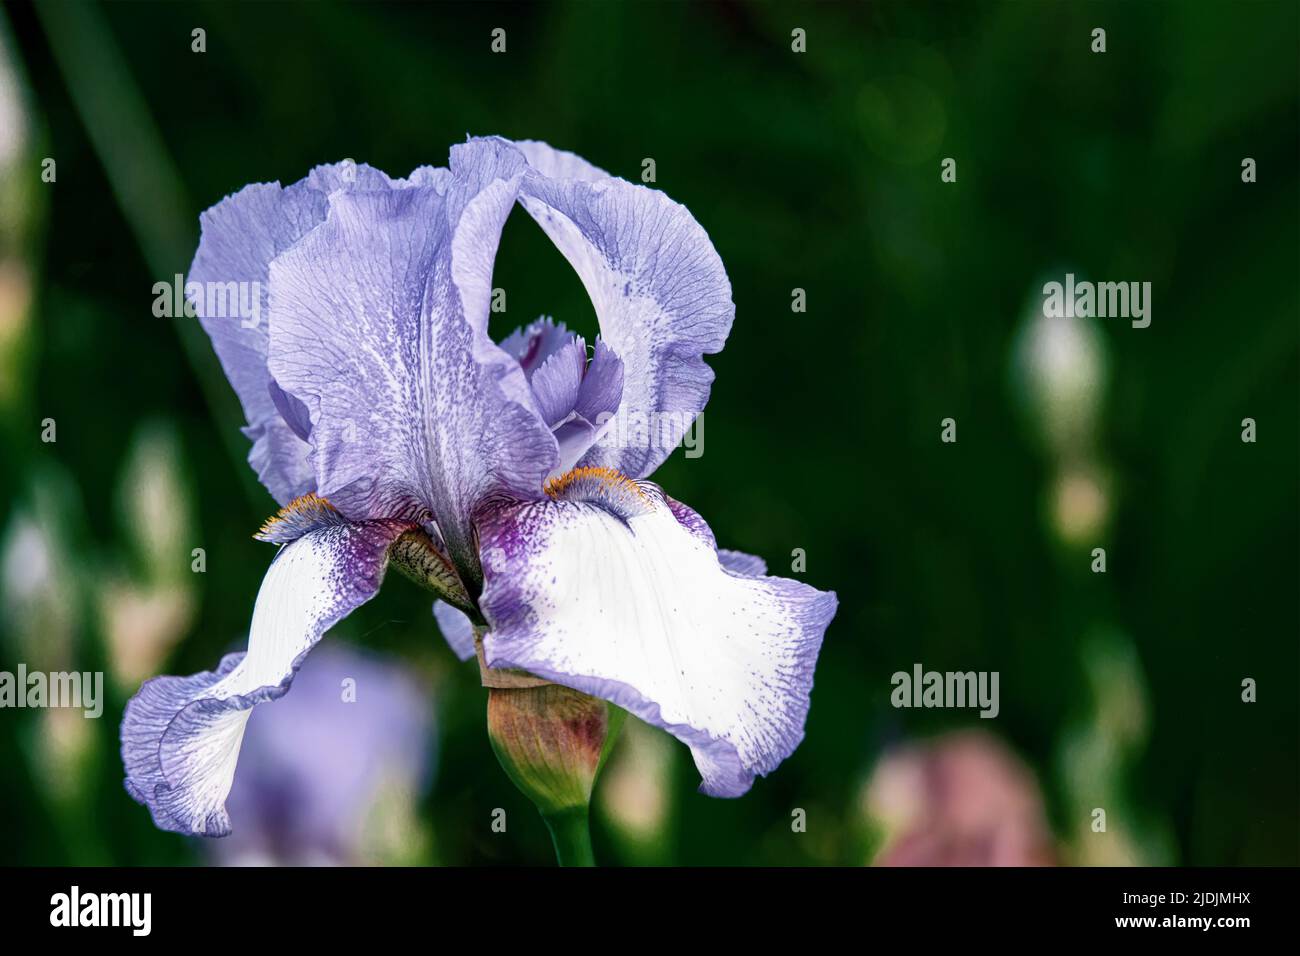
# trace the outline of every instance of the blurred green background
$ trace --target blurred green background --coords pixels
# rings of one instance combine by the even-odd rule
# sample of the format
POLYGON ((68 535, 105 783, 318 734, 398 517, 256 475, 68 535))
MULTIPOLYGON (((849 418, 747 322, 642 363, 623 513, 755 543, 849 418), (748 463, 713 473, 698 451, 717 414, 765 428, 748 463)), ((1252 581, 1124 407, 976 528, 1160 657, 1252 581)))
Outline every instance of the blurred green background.
MULTIPOLYGON (((708 518, 721 544, 761 554, 778 574, 805 548, 804 581, 839 592, 841 609, 824 642, 804 745, 744 800, 705 799, 685 747, 632 725, 595 796, 595 852, 604 863, 867 864, 909 828, 954 833, 922 773, 881 782, 886 754, 937 752, 961 728, 984 730, 1028 769, 1050 859, 1067 864, 1297 864, 1298 756, 1298 224, 1297 7, 1291 3, 870 3, 573 3, 552 5, 6 4, 0 29, 0 668, 106 670, 109 690, 102 720, 53 711, 0 710, 0 863, 168 864, 210 860, 202 843, 158 831, 122 788, 116 731, 123 703, 145 676, 206 670, 243 638, 271 549, 250 536, 276 506, 246 466, 239 408, 196 321, 154 318, 152 285, 186 271, 198 240, 198 212, 251 181, 297 181, 314 165, 350 157, 401 176, 474 133, 546 140, 634 181, 653 157, 659 188, 686 205, 709 232, 732 281, 737 316, 705 417, 703 457, 674 456, 654 478, 708 518), (1137 330, 1121 319, 1043 323, 1040 288, 1069 271, 1084 279, 1152 282, 1152 325, 1137 330), (891 674, 920 662, 928 669, 999 671, 1001 714, 891 708, 891 674), (492 28, 506 29, 507 53, 490 52, 492 28), (943 158, 957 159, 957 182, 940 182, 943 158), (1258 702, 1242 703, 1242 679, 1258 681, 1258 702), (1257 161, 1258 182, 1242 183, 1242 158, 1257 161), (1106 28, 1106 53, 1091 53, 1093 28, 1106 28), (956 419, 957 443, 939 441, 946 417, 956 419), (806 30, 807 53, 792 52, 792 29, 806 30), (1107 832, 1093 832, 1093 808, 1107 810, 1107 832), (191 52, 191 30, 202 27, 207 52, 191 52), (1106 573, 1092 573, 1095 547, 1106 548, 1106 573), (794 288, 806 290, 807 311, 791 312, 794 288), (57 161, 56 182, 41 181, 44 158, 57 161)), ((476 668, 457 663, 438 636, 427 595, 393 574, 381 594, 330 635, 401 663, 426 689, 436 715, 436 770, 387 834, 344 855, 367 862, 550 863, 546 830, 491 756, 476 668), (491 831, 492 809, 508 811, 508 833, 491 831)), ((497 335, 546 313, 592 336, 595 316, 576 275, 518 209, 507 225, 494 282, 509 292, 497 335)), ((983 800, 975 783, 958 787, 957 803, 983 800)))

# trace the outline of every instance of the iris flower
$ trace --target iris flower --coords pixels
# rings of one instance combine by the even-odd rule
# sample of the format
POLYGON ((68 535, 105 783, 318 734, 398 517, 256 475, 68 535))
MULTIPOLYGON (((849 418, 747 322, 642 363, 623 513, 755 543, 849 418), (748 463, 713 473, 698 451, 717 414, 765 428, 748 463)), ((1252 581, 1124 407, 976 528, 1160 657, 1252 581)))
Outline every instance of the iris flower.
POLYGON ((389 562, 421 578, 442 596, 441 617, 465 657, 478 636, 486 668, 518 670, 611 702, 677 737, 691 749, 707 795, 737 797, 791 753, 802 739, 817 655, 837 599, 800 582, 767 576, 760 558, 719 549, 704 518, 645 480, 669 454, 708 400, 713 374, 702 357, 722 349, 734 316, 729 280, 707 234, 682 205, 541 143, 477 137, 452 148, 448 168, 421 167, 402 180, 351 162, 317 168, 295 185, 253 184, 206 211, 187 290, 246 414, 251 466, 283 508, 259 533, 278 547, 254 604, 247 653, 227 655, 214 671, 148 680, 127 706, 121 734, 127 789, 163 829, 219 837, 232 829, 225 806, 250 710, 287 693, 301 661, 326 631, 377 592, 389 562), (488 335, 492 267, 504 222, 517 202, 538 223, 577 272, 594 304, 601 332, 592 348, 561 325, 542 319, 497 344, 488 335), (252 317, 227 309, 241 283, 258 290, 252 317))

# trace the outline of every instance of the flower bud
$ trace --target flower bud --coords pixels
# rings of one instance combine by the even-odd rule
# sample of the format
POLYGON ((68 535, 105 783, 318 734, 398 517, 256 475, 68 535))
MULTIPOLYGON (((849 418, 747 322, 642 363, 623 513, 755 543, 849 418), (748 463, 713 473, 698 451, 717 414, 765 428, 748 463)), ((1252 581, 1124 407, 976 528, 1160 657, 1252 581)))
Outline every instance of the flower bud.
POLYGON ((605 702, 560 685, 550 684, 531 688, 489 688, 488 693, 488 731, 494 749, 507 774, 536 805, 543 816, 587 807, 609 729, 608 707, 605 702))
POLYGON ((622 723, 623 711, 603 701, 561 685, 547 684, 533 687, 488 687, 487 721, 490 740, 503 769, 520 790, 535 804, 550 830, 562 865, 590 865, 592 861, 587 826, 587 812, 594 781, 622 723))

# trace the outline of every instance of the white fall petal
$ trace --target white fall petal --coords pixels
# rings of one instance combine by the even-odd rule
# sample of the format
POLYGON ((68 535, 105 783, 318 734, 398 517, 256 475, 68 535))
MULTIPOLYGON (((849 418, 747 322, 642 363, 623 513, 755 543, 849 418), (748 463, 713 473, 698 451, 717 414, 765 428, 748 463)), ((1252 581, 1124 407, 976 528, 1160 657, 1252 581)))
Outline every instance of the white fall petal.
POLYGON ((287 692, 304 657, 328 629, 377 592, 384 573, 388 545, 406 526, 382 521, 349 524, 340 521, 312 529, 283 547, 267 570, 254 607, 247 653, 226 655, 217 670, 184 677, 165 676, 148 681, 126 707, 122 732, 122 753, 127 772, 126 789, 138 801, 148 806, 158 827, 178 832, 221 837, 232 828, 224 805, 231 786, 245 727, 254 705, 275 700, 287 692))
POLYGON ((517 668, 614 702, 690 745, 707 794, 736 797, 749 789, 756 775, 772 771, 802 740, 817 653, 836 606, 835 596, 791 580, 750 575, 724 568, 703 519, 649 484, 634 482, 603 469, 578 469, 588 477, 561 487, 550 501, 507 505, 480 521, 480 552, 486 584, 480 603, 490 627, 483 643, 488 666, 517 668))

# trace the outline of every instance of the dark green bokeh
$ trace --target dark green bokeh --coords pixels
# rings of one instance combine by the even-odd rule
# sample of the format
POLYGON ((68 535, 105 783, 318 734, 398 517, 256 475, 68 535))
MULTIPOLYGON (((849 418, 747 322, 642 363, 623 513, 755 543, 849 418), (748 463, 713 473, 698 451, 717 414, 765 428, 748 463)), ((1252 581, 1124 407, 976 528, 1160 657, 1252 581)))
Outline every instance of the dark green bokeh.
MULTIPOLYGON (((683 864, 864 863, 859 790, 887 744, 970 724, 989 725, 1034 768, 1063 843, 1085 824, 1060 766, 1062 737, 1094 710, 1084 662, 1091 635, 1116 629, 1136 652, 1150 730, 1123 770, 1129 830, 1167 834, 1166 863, 1297 863, 1297 569, 1298 204, 1297 13, 1294 4, 613 4, 578 2, 554 6, 119 4, 103 9, 104 42, 118 47, 179 176, 182 219, 189 231, 160 269, 118 202, 35 9, 5 8, 31 88, 38 138, 29 175, 48 215, 29 251, 37 268, 30 386, 5 427, 0 496, 6 513, 51 456, 75 479, 83 512, 65 517, 87 555, 113 548, 121 533, 110 498, 140 421, 164 418, 181 429, 207 561, 197 619, 166 665, 173 674, 207 669, 243 633, 271 550, 249 537, 275 505, 227 448, 241 421, 209 351, 196 368, 182 347, 178 322, 151 316, 152 284, 187 269, 198 234, 197 212, 251 181, 296 181, 314 164, 352 157, 398 175, 444 157, 467 133, 543 139, 634 181, 652 156, 659 188, 686 205, 709 232, 732 281, 737 316, 707 409, 703 458, 674 456, 654 478, 708 518, 721 544, 762 554, 778 574, 805 548, 808 582, 840 593, 840 611, 825 641, 804 745, 740 801, 705 799, 683 749, 673 766, 674 819, 659 860, 683 864), (1107 574, 1090 574, 1087 552, 1056 545, 1041 508, 1053 473, 1008 383, 1015 337, 1045 280, 1070 270, 1090 278, 1152 282, 1152 326, 1100 322, 1111 375, 1097 444, 1113 479, 1107 574), (890 675, 919 661, 929 668, 1000 671, 1002 714, 892 709, 890 675), (39 184, 39 157, 57 157, 57 185, 39 184), (939 421, 957 419, 959 443, 939 442, 939 421), (45 416, 60 423, 57 445, 38 441, 45 416), (1259 703, 1240 702, 1242 678, 1259 680, 1259 703), (940 159, 957 158, 958 182, 940 183, 940 159), (491 54, 489 32, 507 29, 508 54, 491 54), (1107 53, 1090 53, 1090 30, 1107 28, 1107 53), (790 833, 794 807, 808 810, 808 834, 790 833), (190 30, 207 29, 207 53, 190 52, 190 30), (791 52, 791 28, 807 30, 808 53, 791 52), (1258 443, 1239 441, 1244 417, 1258 421, 1258 443), (1258 183, 1241 182, 1240 161, 1257 160, 1258 183), (807 312, 791 313, 793 288, 807 290, 807 312), (216 418, 204 400, 203 375, 220 400, 216 418)), ((450 665, 422 594, 397 575, 337 632, 440 672, 438 781, 423 805, 443 863, 547 862, 548 835, 491 757, 475 670, 450 665), (487 826, 495 806, 520 821, 503 840, 487 826)), ((190 842, 156 831, 119 785, 116 698, 94 730, 100 754, 77 790, 83 827, 68 827, 29 771, 31 714, 0 711, 4 863, 167 863, 200 859, 190 842)), ((496 334, 546 312, 592 336, 596 319, 578 279, 520 211, 508 222, 494 279, 510 296, 496 334)), ((607 863, 630 858, 598 827, 596 854, 607 863)))

